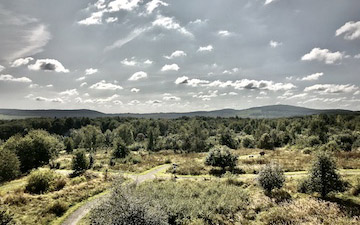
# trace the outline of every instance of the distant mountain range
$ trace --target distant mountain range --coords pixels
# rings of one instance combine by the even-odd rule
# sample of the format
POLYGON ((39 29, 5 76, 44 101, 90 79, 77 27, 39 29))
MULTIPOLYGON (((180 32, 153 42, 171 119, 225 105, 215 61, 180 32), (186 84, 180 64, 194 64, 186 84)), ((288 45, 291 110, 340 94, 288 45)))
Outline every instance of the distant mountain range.
POLYGON ((8 109, 0 109, 0 119, 14 119, 38 117, 49 117, 53 118, 74 117, 87 117, 91 118, 102 117, 124 117, 147 118, 166 118, 171 119, 171 118, 203 116, 206 117, 235 117, 237 116, 243 118, 273 118, 290 117, 311 115, 320 114, 349 114, 353 113, 356 114, 360 113, 359 111, 354 111, 338 109, 313 109, 302 107, 287 105, 271 105, 267 106, 255 107, 241 110, 227 109, 208 111, 199 111, 180 113, 149 113, 141 114, 131 113, 109 114, 104 113, 92 110, 81 109, 77 110, 30 110, 8 109))

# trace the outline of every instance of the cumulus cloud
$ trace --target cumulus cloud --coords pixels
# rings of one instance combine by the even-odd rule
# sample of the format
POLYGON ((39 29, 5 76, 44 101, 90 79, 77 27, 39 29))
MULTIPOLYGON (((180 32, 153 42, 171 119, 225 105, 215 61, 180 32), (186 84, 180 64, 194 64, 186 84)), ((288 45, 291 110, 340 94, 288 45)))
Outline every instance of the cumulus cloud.
POLYGON ((230 70, 225 70, 224 69, 223 74, 229 74, 229 75, 239 72, 239 68, 234 68, 230 70))
POLYGON ((140 71, 135 73, 127 80, 132 81, 136 81, 142 79, 147 78, 147 76, 148 76, 146 72, 142 71, 140 71))
POLYGON ((354 86, 356 85, 345 84, 347 85, 329 84, 317 84, 305 88, 304 90, 305 92, 309 92, 313 91, 325 94, 326 93, 331 93, 329 94, 338 93, 349 93, 358 90, 358 87, 354 86))
POLYGON ((143 62, 144 64, 149 65, 153 64, 153 61, 148 59, 143 62))
POLYGON ((109 17, 106 19, 106 23, 113 23, 119 20, 118 19, 117 17, 109 17))
POLYGON ((11 63, 11 67, 18 67, 23 65, 27 65, 29 62, 33 60, 33 58, 31 57, 27 57, 25 58, 21 58, 17 59, 11 63))
POLYGON ((351 40, 360 39, 360 21, 354 22, 355 21, 352 21, 345 23, 343 26, 336 30, 336 36, 339 36, 344 34, 344 38, 347 40, 351 40))
POLYGON ((77 78, 76 81, 82 81, 86 79, 86 77, 84 76, 77 78))
POLYGON ((102 18, 104 14, 105 10, 100 10, 102 11, 93 12, 89 17, 82 20, 78 21, 78 24, 83 25, 89 26, 90 25, 97 25, 102 24, 102 18))
POLYGON ((101 81, 90 86, 90 89, 103 90, 119 90, 123 89, 123 87, 119 85, 111 83, 108 83, 104 80, 101 81))
POLYGON ((0 72, 4 70, 6 68, 4 66, 0 65, 0 72))
POLYGON ((266 0, 264 3, 264 5, 267 5, 276 1, 278 0, 266 0))
POLYGON ((49 98, 38 96, 39 97, 35 97, 34 100, 37 101, 51 102, 58 103, 62 103, 64 102, 63 99, 59 98, 49 98))
POLYGON ((220 30, 219 32, 218 30, 218 35, 222 37, 227 37, 231 35, 231 33, 229 31, 225 30, 220 30))
POLYGON ((7 74, 5 75, 0 75, 0 81, 16 82, 27 83, 31 83, 32 81, 32 80, 26 77, 15 78, 14 76, 7 74))
POLYGON ((130 11, 131 11, 137 8, 140 2, 141 4, 142 0, 113 0, 115 1, 111 1, 108 5, 108 8, 109 12, 116 12, 121 10, 130 11))
POLYGON ((338 51, 336 52, 331 52, 331 51, 327 49, 313 48, 310 53, 305 54, 301 59, 301 60, 306 61, 311 61, 316 60, 321 62, 325 62, 327 64, 333 64, 337 62, 342 60, 345 56, 345 54, 338 51))
POLYGON ((168 6, 169 4, 160 0, 153 0, 149 2, 146 5, 146 10, 148 14, 150 14, 157 8, 161 6, 168 6))
POLYGON ((210 101, 212 97, 213 98, 214 98, 218 96, 218 90, 210 90, 206 93, 200 92, 196 94, 195 94, 191 97, 196 98, 198 98, 204 101, 210 101))
POLYGON ((282 45, 282 43, 280 42, 276 42, 278 41, 271 40, 269 43, 270 47, 272 48, 276 48, 282 45))
POLYGON ((68 96, 72 96, 79 95, 78 91, 76 90, 78 89, 71 89, 58 93, 61 95, 68 96))
POLYGON ((70 71, 64 67, 58 60, 52 59, 39 59, 37 60, 36 60, 35 64, 28 65, 28 68, 31 70, 39 71, 37 70, 51 71, 67 73, 70 71))
POLYGON ((209 52, 213 51, 213 46, 211 45, 207 45, 209 46, 204 46, 198 47, 200 48, 196 51, 201 52, 209 52))
POLYGON ((290 83, 276 83, 272 81, 260 80, 261 81, 256 80, 242 79, 243 80, 229 81, 222 81, 218 80, 210 82, 211 81, 206 80, 194 79, 190 79, 186 76, 181 76, 183 77, 180 77, 175 80, 175 84, 183 84, 194 87, 200 86, 209 87, 219 87, 223 88, 228 87, 232 87, 239 90, 246 89, 269 90, 273 91, 288 90, 295 88, 296 86, 290 83))
POLYGON ((322 73, 316 73, 300 78, 297 79, 299 80, 306 81, 310 81, 317 80, 322 76, 325 74, 321 72, 322 73))
POLYGON ((186 28, 182 27, 178 22, 174 21, 174 19, 170 17, 166 17, 161 15, 158 15, 155 21, 153 21, 152 25, 155 27, 161 27, 168 30, 175 30, 187 36, 193 36, 193 34, 189 32, 186 28))
POLYGON ((163 100, 166 101, 180 101, 181 99, 182 98, 173 95, 169 93, 164 93, 163 100))
POLYGON ((85 70, 85 75, 90 75, 94 74, 98 72, 98 69, 90 68, 89 68, 85 70))
POLYGON ((165 72, 163 71, 177 71, 181 68, 176 64, 167 64, 163 66, 161 70, 161 71, 165 72))
POLYGON ((132 87, 131 92, 136 93, 140 92, 140 89, 136 88, 133 88, 132 87))
POLYGON ((164 56, 165 58, 170 59, 176 58, 178 57, 187 56, 187 55, 184 51, 178 50, 174 51, 170 56, 164 56))

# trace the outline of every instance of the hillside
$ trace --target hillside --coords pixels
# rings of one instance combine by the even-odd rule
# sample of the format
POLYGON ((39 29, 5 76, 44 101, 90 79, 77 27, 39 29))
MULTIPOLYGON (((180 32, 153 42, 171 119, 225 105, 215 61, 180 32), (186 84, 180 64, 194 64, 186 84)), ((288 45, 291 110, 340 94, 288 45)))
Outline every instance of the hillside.
POLYGON ((201 116, 210 117, 233 117, 237 116, 243 118, 273 118, 288 117, 312 115, 321 113, 330 114, 358 113, 350 110, 334 109, 327 109, 325 110, 313 109, 302 107, 286 105, 272 105, 268 106, 255 107, 243 110, 227 109, 208 111, 199 111, 180 113, 149 113, 141 114, 131 113, 109 114, 104 113, 92 110, 81 109, 77 110, 29 110, 7 109, 0 109, 0 119, 14 119, 34 117, 55 117, 59 118, 68 117, 87 117, 91 118, 102 117, 112 117, 116 116, 123 117, 150 118, 178 118, 186 116, 189 117, 201 116))

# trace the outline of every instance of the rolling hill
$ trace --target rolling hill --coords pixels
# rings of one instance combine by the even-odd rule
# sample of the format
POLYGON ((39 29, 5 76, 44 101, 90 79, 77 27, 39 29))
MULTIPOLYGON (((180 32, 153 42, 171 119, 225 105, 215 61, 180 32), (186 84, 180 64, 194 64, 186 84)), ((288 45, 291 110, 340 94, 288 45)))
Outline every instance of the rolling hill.
POLYGON ((123 117, 150 118, 177 118, 186 116, 189 117, 201 116, 208 117, 234 117, 236 116, 244 118, 271 118, 290 117, 311 115, 318 114, 335 114, 360 113, 354 111, 338 109, 313 109, 302 107, 287 105, 271 105, 267 106, 255 107, 241 110, 229 109, 225 109, 209 111, 199 111, 180 113, 149 113, 141 114, 131 113, 109 114, 104 113, 92 110, 83 109, 75 110, 30 110, 8 109, 0 109, 0 119, 15 119, 35 117, 55 117, 59 118, 68 117, 87 117, 91 118, 102 117, 116 117, 114 116, 123 117))

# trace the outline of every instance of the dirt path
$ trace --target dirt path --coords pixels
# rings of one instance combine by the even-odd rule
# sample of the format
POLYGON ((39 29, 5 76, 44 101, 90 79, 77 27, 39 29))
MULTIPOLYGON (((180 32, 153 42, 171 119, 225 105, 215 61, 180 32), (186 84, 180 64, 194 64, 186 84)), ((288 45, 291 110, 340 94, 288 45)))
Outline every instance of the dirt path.
MULTIPOLYGON (((69 216, 68 216, 62 224, 63 225, 75 225, 85 216, 89 213, 91 209, 98 205, 101 201, 103 199, 109 196, 110 193, 109 193, 89 201, 82 206, 80 207, 76 210, 69 216)), ((147 180, 155 179, 156 178, 156 174, 165 170, 171 166, 169 165, 163 165, 161 166, 160 166, 150 170, 143 174, 137 175, 125 175, 125 176, 133 179, 138 184, 143 182, 147 180)))

